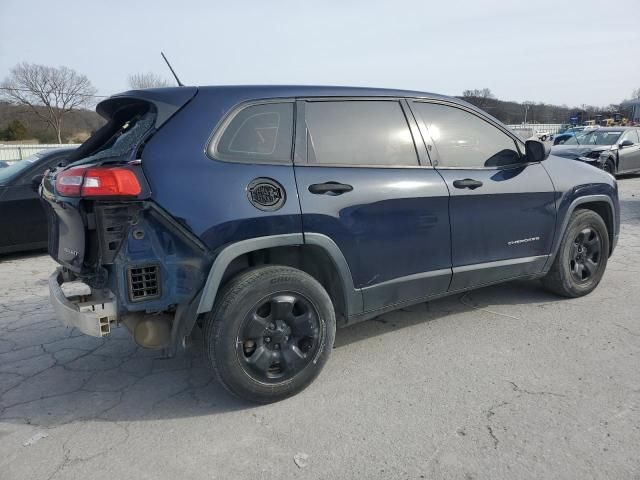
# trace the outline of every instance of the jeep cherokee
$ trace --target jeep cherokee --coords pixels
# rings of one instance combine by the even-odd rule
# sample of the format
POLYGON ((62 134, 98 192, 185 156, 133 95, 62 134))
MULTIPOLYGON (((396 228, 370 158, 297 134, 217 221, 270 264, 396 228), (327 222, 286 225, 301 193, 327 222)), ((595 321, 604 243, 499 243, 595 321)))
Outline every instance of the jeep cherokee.
POLYGON ((311 383, 328 359, 337 326, 349 325, 401 307, 508 280, 541 278, 548 290, 571 298, 589 293, 599 284, 619 234, 619 210, 616 180, 591 166, 552 156, 539 140, 522 141, 496 119, 459 99, 418 92, 361 88, 290 86, 231 86, 227 87, 186 87, 129 91, 102 101, 96 109, 108 122, 75 152, 69 164, 46 173, 40 189, 48 215, 49 253, 61 265, 50 278, 51 299, 60 321, 89 335, 106 336, 115 325, 125 324, 138 344, 174 355, 184 348, 195 325, 202 327, 207 359, 222 384, 235 395, 259 402, 275 401, 297 393, 311 383), (76 281, 91 291, 72 296, 64 283, 76 281))

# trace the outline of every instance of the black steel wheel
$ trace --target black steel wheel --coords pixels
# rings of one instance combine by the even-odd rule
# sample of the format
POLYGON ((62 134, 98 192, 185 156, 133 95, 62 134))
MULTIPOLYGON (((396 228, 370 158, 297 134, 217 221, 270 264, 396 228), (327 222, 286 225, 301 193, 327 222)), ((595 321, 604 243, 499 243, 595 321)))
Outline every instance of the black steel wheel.
POLYGON ((586 295, 596 288, 604 274, 609 256, 609 239, 607 227, 601 216, 591 210, 577 210, 572 214, 551 268, 542 281, 547 289, 562 296, 575 297, 586 295))
POLYGON ((574 280, 578 283, 587 282, 597 273, 602 254, 602 240, 596 229, 592 227, 584 227, 575 238, 570 248, 569 263, 571 274, 574 280))
POLYGON ((320 331, 319 313, 313 304, 301 294, 294 292, 278 292, 265 297, 252 307, 245 317, 236 342, 237 355, 247 374, 258 381, 270 384, 279 383, 295 376, 310 364, 320 345, 319 339, 320 331))
POLYGON ((226 389, 235 395, 254 402, 265 403, 277 401, 298 393, 309 385, 317 376, 328 359, 333 345, 336 325, 334 308, 329 296, 321 284, 308 274, 294 268, 282 266, 262 266, 240 273, 226 284, 219 294, 213 310, 204 321, 204 337, 206 354, 216 375, 226 389))

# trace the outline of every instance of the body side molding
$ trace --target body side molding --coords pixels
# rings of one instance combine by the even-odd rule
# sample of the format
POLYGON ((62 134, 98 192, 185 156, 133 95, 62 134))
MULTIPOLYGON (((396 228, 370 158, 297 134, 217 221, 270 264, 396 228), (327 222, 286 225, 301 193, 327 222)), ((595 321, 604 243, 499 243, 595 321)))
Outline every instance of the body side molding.
POLYGON ((345 315, 346 319, 363 311, 363 300, 361 290, 355 288, 354 286, 352 274, 345 258, 337 244, 330 238, 324 234, 314 233, 304 233, 305 244, 315 245, 324 249, 333 261, 336 268, 342 280, 346 310, 345 315))
POLYGON ((205 313, 211 311, 222 279, 230 263, 239 256, 253 251, 269 248, 301 245, 306 244, 315 245, 325 250, 334 263, 342 282, 346 309, 345 316, 349 316, 362 312, 362 297, 360 291, 355 289, 350 270, 344 257, 336 244, 326 235, 311 233, 295 233, 254 238, 240 241, 229 245, 221 249, 217 255, 209 272, 197 310, 197 314, 205 313))
POLYGON ((197 314, 205 313, 211 311, 223 276, 227 268, 232 261, 239 256, 255 250, 291 245, 300 245, 304 243, 304 239, 302 233, 296 233, 292 234, 287 234, 261 237, 244 240, 231 244, 221 249, 217 255, 210 269, 197 310, 197 314))

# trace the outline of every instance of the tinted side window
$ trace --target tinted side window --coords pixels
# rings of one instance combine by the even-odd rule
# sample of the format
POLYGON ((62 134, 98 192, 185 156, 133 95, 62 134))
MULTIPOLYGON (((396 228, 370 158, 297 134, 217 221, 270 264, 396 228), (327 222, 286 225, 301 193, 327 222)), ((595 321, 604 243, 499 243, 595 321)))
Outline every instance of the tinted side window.
POLYGON ((513 139, 489 123, 476 116, 461 109, 444 105, 428 103, 414 102, 414 108, 426 126, 431 137, 436 145, 440 159, 438 166, 470 168, 506 166, 520 162, 521 158, 513 139))
POLYGON ((409 127, 399 102, 395 101, 332 101, 328 102, 307 102, 305 109, 305 117, 308 130, 308 162, 320 164, 418 166, 418 158, 409 127))
POLYGON ((273 162, 290 162, 292 157, 293 115, 293 103, 270 103, 268 104, 253 105, 245 108, 235 115, 218 139, 215 156, 228 160, 262 161, 273 162))

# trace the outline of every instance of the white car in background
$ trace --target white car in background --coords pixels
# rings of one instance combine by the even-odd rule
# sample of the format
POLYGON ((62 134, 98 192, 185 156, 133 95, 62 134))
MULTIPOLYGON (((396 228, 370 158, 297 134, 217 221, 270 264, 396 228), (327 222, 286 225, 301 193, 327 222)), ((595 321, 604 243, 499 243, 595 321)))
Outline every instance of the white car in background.
POLYGON ((536 130, 535 135, 539 140, 544 141, 545 141, 552 136, 550 132, 542 131, 537 131, 536 130))

